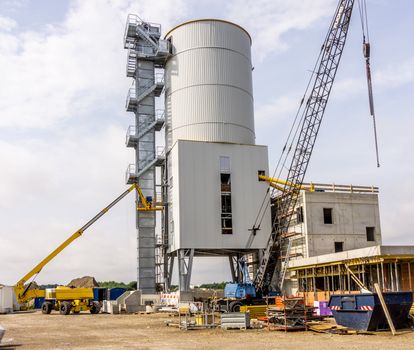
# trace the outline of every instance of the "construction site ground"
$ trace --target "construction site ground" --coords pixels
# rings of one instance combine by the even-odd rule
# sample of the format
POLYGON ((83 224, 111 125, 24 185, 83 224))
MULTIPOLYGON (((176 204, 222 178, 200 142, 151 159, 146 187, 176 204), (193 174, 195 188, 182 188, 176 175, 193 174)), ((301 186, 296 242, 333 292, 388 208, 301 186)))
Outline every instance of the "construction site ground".
POLYGON ((311 331, 305 332, 290 332, 270 331, 266 329, 236 330, 209 329, 184 331, 177 328, 166 326, 166 321, 174 319, 175 323, 179 320, 164 314, 148 314, 115 315, 105 314, 93 315, 86 313, 64 316, 56 312, 46 316, 37 311, 4 315, 0 315, 0 325, 7 329, 0 349, 143 349, 169 350, 174 349, 222 350, 233 349, 308 349, 328 350, 339 349, 362 349, 366 350, 393 349, 414 349, 414 332, 406 331, 399 335, 393 337, 389 332, 377 332, 373 335, 344 335, 315 333, 311 331))

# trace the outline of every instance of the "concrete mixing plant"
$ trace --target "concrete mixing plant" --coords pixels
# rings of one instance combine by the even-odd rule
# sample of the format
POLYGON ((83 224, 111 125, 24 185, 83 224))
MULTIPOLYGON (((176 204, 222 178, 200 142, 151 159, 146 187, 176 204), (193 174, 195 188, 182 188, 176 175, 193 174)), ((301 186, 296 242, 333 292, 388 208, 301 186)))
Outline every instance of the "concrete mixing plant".
POLYGON ((255 144, 252 80, 251 39, 248 33, 238 25, 226 21, 211 19, 196 20, 181 24, 171 30, 161 40, 161 26, 140 20, 137 16, 129 15, 124 40, 128 53, 127 76, 134 78, 134 84, 129 93, 126 108, 135 114, 135 125, 130 127, 127 136, 127 146, 135 149, 136 159, 135 164, 130 165, 127 172, 127 183, 138 183, 144 195, 152 205, 145 211, 137 196, 138 262, 138 288, 145 293, 152 293, 160 286, 168 290, 170 285, 175 261, 177 261, 180 291, 189 290, 194 257, 228 257, 233 280, 241 279, 236 262, 243 255, 257 256, 260 250, 265 248, 271 228, 270 210, 265 211, 261 230, 255 232, 251 231, 258 209, 266 196, 268 184, 258 181, 258 174, 268 174, 268 147, 255 144), (165 146, 161 153, 157 153, 155 133, 165 126, 165 146), (163 93, 165 97, 165 111, 157 112, 154 99, 163 93), (161 229, 158 235, 155 228, 157 210, 161 207, 161 229), (157 196, 157 187, 162 194, 161 198, 157 196))

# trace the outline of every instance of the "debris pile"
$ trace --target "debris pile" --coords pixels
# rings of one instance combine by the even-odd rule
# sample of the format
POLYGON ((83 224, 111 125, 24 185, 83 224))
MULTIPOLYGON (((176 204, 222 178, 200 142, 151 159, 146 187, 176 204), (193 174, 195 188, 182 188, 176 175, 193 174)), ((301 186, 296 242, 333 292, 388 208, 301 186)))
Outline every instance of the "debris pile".
POLYGON ((89 276, 85 276, 83 277, 74 279, 66 286, 73 288, 90 288, 99 287, 99 285, 95 279, 94 277, 89 276))
POLYGON ((303 298, 283 298, 282 302, 283 306, 282 307, 274 306, 269 306, 267 309, 267 313, 269 329, 282 330, 288 331, 289 330, 307 330, 307 322, 315 318, 314 314, 314 307, 310 307, 306 306, 303 298))

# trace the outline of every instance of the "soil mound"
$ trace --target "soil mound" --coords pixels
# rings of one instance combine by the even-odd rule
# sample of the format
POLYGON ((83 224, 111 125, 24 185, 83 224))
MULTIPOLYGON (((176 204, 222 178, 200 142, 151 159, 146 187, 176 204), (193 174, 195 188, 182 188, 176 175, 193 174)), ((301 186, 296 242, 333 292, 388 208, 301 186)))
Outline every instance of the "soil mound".
POLYGON ((88 288, 99 287, 99 285, 95 279, 94 277, 89 276, 85 276, 83 277, 74 279, 67 285, 68 287, 79 288, 88 288))

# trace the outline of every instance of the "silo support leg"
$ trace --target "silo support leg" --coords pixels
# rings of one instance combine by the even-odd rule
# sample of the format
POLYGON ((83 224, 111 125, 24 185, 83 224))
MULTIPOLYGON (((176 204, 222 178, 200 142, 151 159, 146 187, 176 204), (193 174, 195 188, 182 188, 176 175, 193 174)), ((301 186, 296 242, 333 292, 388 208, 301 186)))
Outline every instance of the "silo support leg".
POLYGON ((179 287, 180 291, 185 292, 189 291, 190 289, 191 276, 192 268, 194 253, 194 249, 180 249, 177 254, 178 256, 179 281, 179 287))
POLYGON ((165 289, 166 291, 170 291, 171 287, 172 276, 173 272, 174 262, 175 257, 174 255, 168 256, 166 254, 164 264, 164 277, 165 289))
POLYGON ((232 283, 237 282, 237 278, 236 273, 237 265, 235 269, 234 256, 230 255, 229 258, 230 267, 232 279, 232 283))

